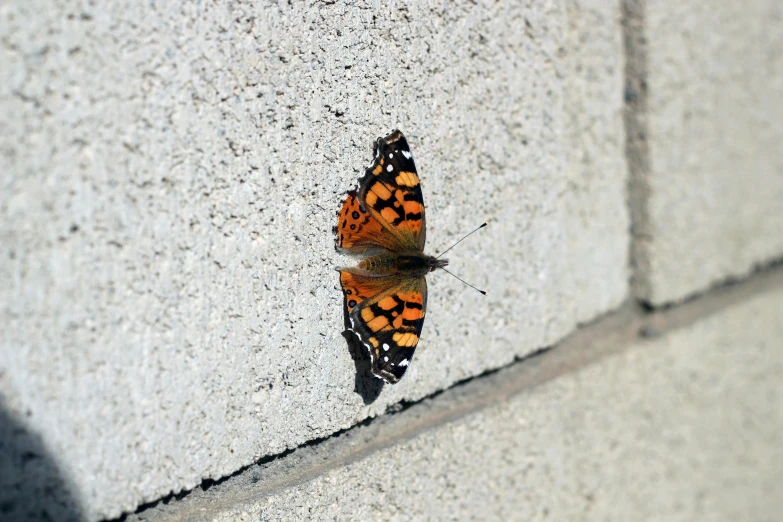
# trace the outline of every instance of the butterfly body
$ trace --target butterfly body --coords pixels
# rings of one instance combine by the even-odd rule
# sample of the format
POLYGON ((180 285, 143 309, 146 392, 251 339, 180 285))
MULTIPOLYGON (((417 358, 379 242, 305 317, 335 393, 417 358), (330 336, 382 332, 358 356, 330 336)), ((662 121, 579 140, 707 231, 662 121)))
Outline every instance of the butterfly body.
POLYGON ((406 372, 419 339, 426 310, 427 289, 425 274, 446 266, 447 261, 424 254, 425 232, 425 216, 423 198, 413 158, 404 135, 397 130, 384 138, 378 138, 374 145, 375 159, 359 182, 358 191, 349 192, 338 214, 338 223, 335 229, 337 248, 347 253, 367 256, 356 267, 340 268, 340 280, 351 331, 364 346, 371 358, 371 374, 389 383, 397 383, 406 372))
POLYGON ((414 277, 423 276, 436 269, 447 266, 448 260, 442 260, 417 252, 413 251, 411 252, 406 252, 383 254, 376 255, 365 259, 358 264, 359 267, 380 275, 388 275, 397 274, 407 277, 414 277))

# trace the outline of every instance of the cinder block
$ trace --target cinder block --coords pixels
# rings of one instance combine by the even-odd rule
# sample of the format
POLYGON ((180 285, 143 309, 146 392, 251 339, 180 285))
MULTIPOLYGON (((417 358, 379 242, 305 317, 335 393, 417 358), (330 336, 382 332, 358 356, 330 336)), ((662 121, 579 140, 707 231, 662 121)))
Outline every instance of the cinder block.
POLYGON ((783 7, 778 1, 755 0, 748 2, 694 3, 628 2, 631 53, 629 63, 638 81, 628 90, 631 110, 642 113, 631 117, 632 154, 630 160, 634 176, 636 295, 654 305, 679 301, 727 279, 741 277, 761 265, 783 257, 783 124, 783 32, 781 26, 783 7))
POLYGON ((623 68, 622 33, 619 29, 621 13, 617 5, 599 0, 569 1, 565 3, 568 23, 563 75, 565 86, 566 179, 567 193, 563 198, 569 263, 574 263, 569 272, 575 319, 580 322, 585 322, 616 306, 627 296, 630 218, 627 203, 627 187, 622 98, 617 95, 623 90, 623 68))
MULTIPOLYGON (((783 352, 774 341, 783 338, 783 327, 778 312, 783 304, 783 290, 759 296, 655 340, 637 342, 625 350, 512 397, 502 403, 425 432, 409 440, 378 449, 361 459, 332 469, 307 482, 265 480, 265 470, 258 470, 256 483, 240 481, 222 491, 217 502, 187 502, 162 510, 160 521, 173 522, 194 513, 208 514, 211 520, 345 520, 568 520, 605 521, 650 520, 684 521, 699 520, 777 520, 783 509, 783 452, 780 445, 783 415, 780 405, 780 377, 783 372, 783 352), (238 500, 230 508, 225 499, 238 500)), ((344 442, 369 445, 383 434, 364 435, 360 427, 344 442)))
POLYGON ((622 72, 617 6, 601 3, 532 1, 524 5, 420 2, 379 7, 375 3, 292 5, 257 2, 102 4, 51 2, 42 10, 18 1, 3 6, 0 165, 2 200, 2 339, 0 385, 9 417, 24 428, 16 437, 38 437, 54 461, 50 474, 69 477, 87 519, 97 520, 226 475, 261 458, 344 429, 403 400, 415 400, 553 343, 582 322, 607 311, 626 296, 626 222, 618 88, 622 72), (334 254, 332 231, 340 201, 370 162, 372 140, 398 127, 408 135, 421 177, 427 209, 429 252, 440 252, 483 220, 490 226, 450 254, 452 271, 489 292, 485 299, 442 272, 430 277, 429 309, 420 347, 405 380, 393 387, 356 389, 355 367, 343 337, 342 297, 334 267, 351 261, 334 254))

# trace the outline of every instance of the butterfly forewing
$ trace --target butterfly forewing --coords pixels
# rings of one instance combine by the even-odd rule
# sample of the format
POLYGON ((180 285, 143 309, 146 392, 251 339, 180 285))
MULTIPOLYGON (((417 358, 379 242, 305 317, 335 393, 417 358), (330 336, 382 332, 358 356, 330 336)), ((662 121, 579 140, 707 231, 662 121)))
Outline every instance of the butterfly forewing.
POLYGON ((407 141, 400 131, 395 131, 385 138, 379 138, 375 144, 375 157, 373 165, 368 169, 360 182, 359 198, 365 209, 396 237, 401 247, 409 250, 413 249, 423 251, 426 236, 424 203, 418 175, 407 141))

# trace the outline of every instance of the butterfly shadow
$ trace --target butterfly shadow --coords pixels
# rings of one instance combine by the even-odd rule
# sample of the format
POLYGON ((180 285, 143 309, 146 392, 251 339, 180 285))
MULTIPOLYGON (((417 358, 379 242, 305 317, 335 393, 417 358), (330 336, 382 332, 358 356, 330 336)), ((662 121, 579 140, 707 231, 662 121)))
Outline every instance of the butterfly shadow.
POLYGON ((384 381, 372 375, 370 370, 371 364, 370 358, 366 348, 358 339, 353 332, 349 330, 350 325, 347 307, 344 305, 344 323, 345 329, 342 334, 348 344, 349 352, 355 364, 356 369, 355 380, 355 387, 354 391, 361 396, 366 406, 372 404, 379 396, 384 386, 384 381))
POLYGON ((41 520, 76 522, 86 520, 86 513, 79 499, 80 493, 69 477, 65 466, 57 452, 47 445, 42 434, 29 424, 24 414, 20 415, 12 411, 0 393, 0 518, 5 522, 17 522, 41 520))

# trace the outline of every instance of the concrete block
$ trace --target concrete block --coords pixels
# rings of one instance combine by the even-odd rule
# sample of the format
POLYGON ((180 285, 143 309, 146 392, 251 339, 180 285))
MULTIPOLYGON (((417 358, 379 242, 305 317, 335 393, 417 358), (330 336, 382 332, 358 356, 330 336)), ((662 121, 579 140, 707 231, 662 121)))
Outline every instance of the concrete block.
POLYGON ((579 323, 589 321, 604 311, 614 308, 627 296, 630 218, 627 202, 627 187, 622 98, 617 95, 623 90, 623 45, 620 27, 620 11, 616 5, 599 0, 578 1, 570 0, 565 3, 568 24, 562 74, 565 84, 565 119, 566 195, 563 199, 569 260, 576 263, 570 271, 570 286, 574 299, 574 316, 579 323))
MULTIPOLYGON (((353 430, 341 444, 345 447, 372 447, 378 438, 392 442, 358 459, 317 473, 317 477, 303 482, 293 470, 277 476, 273 466, 253 472, 256 480, 238 479, 213 496, 213 502, 191 499, 146 514, 164 522, 184 520, 196 513, 213 520, 447 520, 582 520, 593 521, 662 520, 673 521, 712 520, 776 521, 783 510, 783 455, 779 435, 783 426, 780 379, 783 374, 783 352, 778 348, 783 331, 778 312, 783 304, 783 291, 779 290, 758 296, 653 340, 637 341, 614 354, 447 424, 441 424, 397 444, 388 433, 372 431, 372 426, 353 430)), ((415 424, 414 408, 431 409, 434 416, 449 408, 424 403, 400 414, 415 424)), ((458 394, 437 398, 456 401, 452 409, 460 409, 458 394)), ((312 459, 311 466, 321 467, 323 460, 312 459)))
POLYGON ((630 161, 634 172, 636 292, 640 298, 655 305, 679 301, 724 280, 741 277, 761 265, 783 257, 783 163, 783 53, 783 6, 776 1, 754 0, 746 3, 724 2, 714 4, 653 2, 628 2, 631 51, 631 68, 646 79, 628 91, 632 111, 642 111, 629 132, 635 142, 630 161))
POLYGON ((3 336, 0 354, 0 390, 21 447, 32 432, 53 460, 50 473, 71 481, 74 501, 88 520, 117 516, 137 506, 226 475, 254 461, 344 429, 403 400, 415 400, 553 343, 583 321, 609 310, 626 296, 622 159, 608 157, 622 140, 616 90, 622 70, 616 7, 593 1, 586 12, 598 27, 580 20, 582 3, 534 1, 524 5, 420 2, 380 7, 373 3, 270 4, 265 2, 49 4, 43 10, 23 1, 3 4, 0 95, 1 259, 3 336), (490 293, 485 300, 444 273, 433 274, 424 336, 410 371, 398 386, 370 389, 354 377, 355 367, 343 338, 342 300, 334 267, 348 262, 334 253, 331 231, 341 199, 370 162, 372 139, 398 127, 407 134, 420 171, 428 214, 429 252, 440 252, 483 220, 491 226, 450 254, 453 271, 490 293), (599 297, 589 281, 603 281, 599 297))

